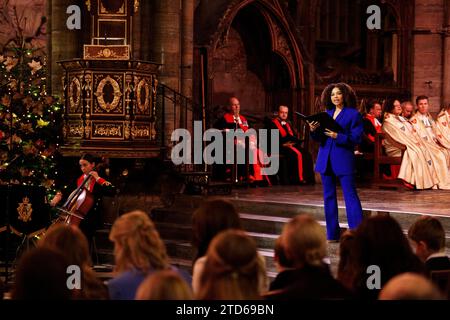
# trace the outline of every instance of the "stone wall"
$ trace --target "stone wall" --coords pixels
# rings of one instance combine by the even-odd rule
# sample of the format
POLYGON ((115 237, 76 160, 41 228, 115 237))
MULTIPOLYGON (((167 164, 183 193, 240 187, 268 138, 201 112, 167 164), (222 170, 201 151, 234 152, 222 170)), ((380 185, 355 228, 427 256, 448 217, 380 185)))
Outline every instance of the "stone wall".
MULTIPOLYGON (((444 95, 443 70, 443 38, 441 34, 444 18, 444 0, 416 0, 415 11, 415 24, 413 52, 412 95, 413 101, 419 95, 426 95, 429 97, 430 111, 434 113, 439 111, 443 102, 442 98, 444 95)), ((447 53, 446 60, 449 60, 447 53)))

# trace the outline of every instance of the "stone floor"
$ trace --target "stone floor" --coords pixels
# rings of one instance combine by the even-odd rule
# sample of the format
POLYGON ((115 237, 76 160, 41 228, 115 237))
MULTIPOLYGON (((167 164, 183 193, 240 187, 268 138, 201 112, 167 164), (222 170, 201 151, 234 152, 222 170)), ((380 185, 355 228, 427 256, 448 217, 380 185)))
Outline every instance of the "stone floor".
MULTIPOLYGON (((371 188, 358 188, 358 193, 364 210, 383 212, 404 212, 410 214, 421 214, 450 217, 450 190, 425 190, 417 191, 371 188)), ((270 203, 275 203, 298 204, 323 207, 322 189, 322 185, 318 184, 313 186, 278 186, 263 188, 251 188, 233 189, 232 195, 227 197, 231 200, 241 200, 270 203)), ((342 191, 338 187, 338 206, 343 209, 345 205, 342 195, 342 191)))

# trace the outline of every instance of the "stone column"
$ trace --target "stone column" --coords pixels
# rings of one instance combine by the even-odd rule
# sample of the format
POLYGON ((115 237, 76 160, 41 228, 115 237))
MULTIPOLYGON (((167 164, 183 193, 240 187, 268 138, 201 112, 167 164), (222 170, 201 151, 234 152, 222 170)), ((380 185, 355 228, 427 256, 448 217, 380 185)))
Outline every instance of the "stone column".
POLYGON ((443 88, 443 55, 443 43, 441 33, 444 20, 444 0, 416 0, 415 5, 415 19, 413 65, 412 99, 414 101, 417 95, 427 95, 429 98, 430 108, 430 112, 435 113, 440 110, 443 88))
MULTIPOLYGON (((159 82, 180 93, 180 69, 181 61, 180 57, 181 49, 180 16, 182 4, 180 0, 156 0, 152 2, 152 25, 153 35, 152 33, 153 43, 151 44, 152 50, 152 60, 162 64, 159 74, 159 82)), ((165 136, 166 138, 165 145, 171 145, 170 140, 171 134, 174 128, 178 126, 178 121, 173 120, 179 120, 179 113, 177 109, 177 119, 174 119, 174 108, 172 103, 169 99, 165 99, 165 136)))
POLYGON ((442 95, 442 104, 446 104, 446 105, 450 103, 450 0, 444 0, 444 11, 443 34, 443 46, 442 50, 443 60, 443 74, 442 95))
MULTIPOLYGON (((79 36, 80 32, 89 32, 89 30, 83 30, 84 24, 80 31, 74 30, 69 30, 66 25, 66 21, 69 16, 66 12, 68 6, 72 5, 75 2, 72 0, 47 0, 47 10, 49 13, 48 25, 49 57, 49 74, 51 81, 51 93, 63 97, 62 79, 64 75, 63 69, 57 64, 57 61, 76 58, 81 58, 81 47, 79 44, 79 36)), ((86 14, 88 12, 84 6, 81 9, 82 14, 86 14)))

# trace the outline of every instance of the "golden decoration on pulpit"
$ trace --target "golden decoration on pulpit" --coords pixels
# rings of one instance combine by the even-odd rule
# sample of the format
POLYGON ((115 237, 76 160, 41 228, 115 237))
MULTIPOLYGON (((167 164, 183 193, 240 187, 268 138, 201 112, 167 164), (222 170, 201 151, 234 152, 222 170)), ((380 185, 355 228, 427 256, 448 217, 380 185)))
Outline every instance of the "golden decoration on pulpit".
POLYGON ((81 96, 81 85, 79 80, 77 77, 73 77, 68 89, 69 90, 68 94, 69 96, 70 112, 73 113, 77 113, 78 109, 80 108, 81 96))
POLYGON ((102 79, 98 85, 97 90, 95 94, 97 96, 97 100, 100 107, 105 111, 110 112, 116 109, 120 101, 121 96, 123 95, 120 89, 119 83, 108 75, 103 79, 102 79), (112 93, 104 91, 109 87, 107 86, 112 86, 113 91, 112 96, 104 96, 112 93), (106 97, 106 102, 105 100, 106 97))
POLYGON ((92 1, 88 0, 86 1, 85 2, 85 3, 89 12, 91 9, 91 2, 92 1))
POLYGON ((121 138, 123 136, 122 131, 122 127, 121 125, 109 124, 94 124, 93 138, 98 137, 117 138, 117 137, 121 138))
POLYGON ((18 215, 18 219, 24 221, 22 222, 27 222, 31 220, 31 216, 33 211, 32 206, 33 205, 29 202, 29 198, 28 197, 24 197, 22 200, 22 201, 17 208, 18 215))
POLYGON ((124 14, 125 12, 125 7, 126 1, 122 0, 113 0, 115 1, 107 0, 110 2, 106 4, 104 4, 104 0, 99 0, 100 8, 100 14, 124 14), (105 8, 105 5, 108 7, 109 8, 105 8), (121 4, 120 8, 118 5, 120 5, 121 4))
POLYGON ((124 137, 127 141, 129 139, 130 135, 130 125, 128 121, 126 121, 124 127, 124 137))
POLYGON ((132 134, 133 138, 149 138, 150 136, 150 127, 147 125, 136 125, 132 127, 132 134))
POLYGON ((83 126, 79 124, 69 124, 69 130, 68 135, 71 137, 82 137, 83 135, 83 126))
POLYGON ((145 78, 142 78, 138 84, 137 89, 137 105, 140 112, 144 114, 148 112, 149 108, 149 104, 150 92, 149 86, 145 78))

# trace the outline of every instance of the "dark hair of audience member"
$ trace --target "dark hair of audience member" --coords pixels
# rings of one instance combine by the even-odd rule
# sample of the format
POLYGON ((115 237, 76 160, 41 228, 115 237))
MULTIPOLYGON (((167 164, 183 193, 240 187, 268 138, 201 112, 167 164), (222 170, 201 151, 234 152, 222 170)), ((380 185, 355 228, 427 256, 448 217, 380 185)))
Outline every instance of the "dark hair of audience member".
POLYGON ((260 277, 264 268, 257 253, 257 247, 255 241, 242 230, 235 230, 231 229, 219 233, 212 241, 207 253, 207 257, 205 267, 200 282, 200 288, 197 298, 204 300, 245 300, 260 299, 260 294, 259 289, 260 277))
POLYGON ((281 236, 276 239, 274 249, 274 259, 277 264, 279 269, 281 269, 277 271, 281 272, 284 269, 293 267, 291 263, 286 256, 286 254, 282 244, 282 241, 281 236))
POLYGON ((107 288, 97 277, 91 266, 91 260, 88 247, 88 242, 85 236, 80 229, 63 223, 59 223, 51 226, 47 231, 42 239, 38 242, 38 246, 55 250, 64 255, 69 265, 73 265, 80 266, 81 270, 82 278, 81 290, 74 290, 74 299, 108 299, 108 292, 107 288))
POLYGON ((353 287, 359 294, 368 295, 367 298, 376 298, 377 290, 368 290, 366 283, 368 278, 371 274, 366 271, 368 267, 374 265, 379 267, 381 271, 381 287, 394 276, 406 272, 410 272, 425 273, 425 267, 419 259, 413 252, 409 243, 397 221, 388 215, 378 215, 363 220, 355 232, 354 248, 355 252, 355 276, 352 281, 353 287))
POLYGON ((435 252, 440 250, 445 247, 445 231, 440 221, 434 217, 428 216, 423 216, 416 220, 413 224, 408 231, 408 236, 413 240, 418 243, 422 240, 427 245, 428 249, 435 252))
POLYGON ((64 256, 58 251, 47 248, 34 248, 27 252, 20 258, 16 272, 15 284, 12 291, 11 298, 15 300, 67 300, 71 299, 71 292, 67 285, 67 270, 68 264, 64 256))
POLYGON ((195 260, 205 255, 208 249, 208 247, 212 239, 220 232, 227 229, 242 229, 240 219, 238 213, 232 203, 228 201, 220 199, 216 199, 214 200, 208 200, 203 202, 198 209, 195 210, 192 220, 193 232, 193 245, 197 248, 197 252, 195 260))
POLYGON ((193 300, 193 295, 192 290, 186 282, 178 273, 172 270, 164 270, 160 271, 156 271, 145 279, 138 288, 136 295, 136 300, 193 300))
POLYGON ((342 284, 348 289, 352 290, 352 277, 355 271, 354 245, 355 239, 355 234, 353 230, 348 229, 341 235, 339 245, 339 260, 337 272, 337 280, 342 284))

